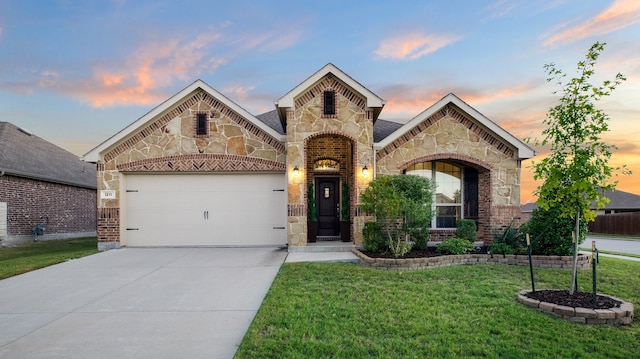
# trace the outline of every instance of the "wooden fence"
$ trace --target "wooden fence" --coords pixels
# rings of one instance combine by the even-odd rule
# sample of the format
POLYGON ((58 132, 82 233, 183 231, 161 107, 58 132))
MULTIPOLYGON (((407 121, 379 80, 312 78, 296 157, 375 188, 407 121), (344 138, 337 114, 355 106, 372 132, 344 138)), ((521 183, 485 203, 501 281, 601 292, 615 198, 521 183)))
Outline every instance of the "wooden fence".
POLYGON ((640 212, 632 212, 628 213, 625 213, 602 215, 597 216, 594 222, 589 222, 588 226, 589 232, 594 233, 628 235, 633 235, 635 236, 640 235, 640 212))

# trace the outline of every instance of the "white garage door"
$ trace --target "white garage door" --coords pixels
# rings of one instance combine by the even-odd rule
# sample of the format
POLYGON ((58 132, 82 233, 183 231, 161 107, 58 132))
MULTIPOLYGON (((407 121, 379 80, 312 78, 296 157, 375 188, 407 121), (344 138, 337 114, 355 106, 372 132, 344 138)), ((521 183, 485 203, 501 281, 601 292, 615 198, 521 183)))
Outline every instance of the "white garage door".
POLYGON ((286 216, 287 200, 285 191, 286 181, 284 174, 271 174, 159 175, 126 175, 125 180, 126 185, 125 246, 234 246, 283 245, 287 243, 286 216))

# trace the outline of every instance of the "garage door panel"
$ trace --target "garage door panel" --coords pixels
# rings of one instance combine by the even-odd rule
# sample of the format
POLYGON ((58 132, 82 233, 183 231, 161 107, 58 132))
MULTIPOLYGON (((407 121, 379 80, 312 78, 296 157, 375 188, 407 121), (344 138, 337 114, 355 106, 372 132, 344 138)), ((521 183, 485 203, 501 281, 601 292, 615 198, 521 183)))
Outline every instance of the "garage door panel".
POLYGON ((282 245, 286 243, 286 193, 282 190, 286 184, 285 174, 244 174, 236 175, 128 175, 126 179, 127 190, 132 191, 126 193, 126 226, 135 230, 126 231, 126 246, 148 246, 169 245, 173 246, 212 245, 228 246, 239 245, 282 245))

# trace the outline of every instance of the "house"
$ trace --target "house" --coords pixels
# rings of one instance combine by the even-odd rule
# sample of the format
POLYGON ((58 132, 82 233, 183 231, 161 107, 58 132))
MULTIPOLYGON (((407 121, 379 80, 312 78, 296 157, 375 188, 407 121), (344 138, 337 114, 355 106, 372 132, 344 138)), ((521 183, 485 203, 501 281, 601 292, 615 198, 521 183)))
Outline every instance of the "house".
POLYGON ((618 190, 608 190, 603 193, 605 197, 609 198, 609 202, 601 209, 596 211, 597 216, 598 215, 606 214, 604 215, 613 214, 635 212, 640 212, 640 195, 635 194, 618 190))
MULTIPOLYGON (((605 190, 603 193, 604 197, 608 198, 609 202, 602 208, 596 209, 594 204, 591 209, 595 211, 597 216, 604 215, 635 212, 640 212, 640 195, 635 194, 619 190, 605 190)), ((521 210, 523 222, 526 222, 530 217, 534 209, 538 208, 537 203, 526 203, 521 206, 521 210)))
POLYGON ((361 245, 364 222, 373 218, 359 210, 359 196, 375 176, 409 174, 427 176, 438 183, 431 240, 441 240, 453 235, 457 218, 469 218, 478 221, 478 240, 491 241, 491 229, 507 224, 520 213, 520 185, 521 161, 536 155, 532 149, 453 94, 449 94, 404 124, 380 120, 385 101, 332 64, 327 64, 277 100, 273 111, 254 116, 201 80, 196 81, 87 153, 83 159, 98 165, 98 247, 103 250, 125 246, 229 246, 288 245, 290 250, 297 250, 316 240, 347 240, 361 245), (317 209, 317 233, 307 230, 316 226, 307 222, 310 192, 317 209))
POLYGON ((96 166, 83 161, 71 153, 64 150, 26 130, 8 122, 0 122, 0 240, 4 242, 32 241, 35 237, 34 227, 39 226, 37 230, 39 239, 51 239, 96 236, 96 166))

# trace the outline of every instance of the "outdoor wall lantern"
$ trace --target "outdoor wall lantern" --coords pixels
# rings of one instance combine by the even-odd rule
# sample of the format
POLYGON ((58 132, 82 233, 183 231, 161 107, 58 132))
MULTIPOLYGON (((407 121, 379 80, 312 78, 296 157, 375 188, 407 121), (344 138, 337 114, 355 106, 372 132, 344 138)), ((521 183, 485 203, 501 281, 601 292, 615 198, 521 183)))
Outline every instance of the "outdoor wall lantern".
POLYGON ((293 170, 293 175, 294 177, 298 177, 299 175, 299 170, 298 166, 295 166, 293 170))
POLYGON ((368 167, 365 165, 362 169, 362 174, 364 177, 368 177, 369 173, 368 167))

